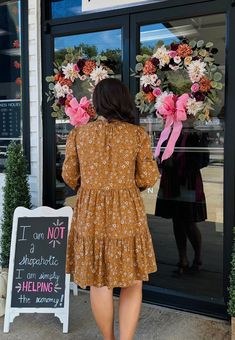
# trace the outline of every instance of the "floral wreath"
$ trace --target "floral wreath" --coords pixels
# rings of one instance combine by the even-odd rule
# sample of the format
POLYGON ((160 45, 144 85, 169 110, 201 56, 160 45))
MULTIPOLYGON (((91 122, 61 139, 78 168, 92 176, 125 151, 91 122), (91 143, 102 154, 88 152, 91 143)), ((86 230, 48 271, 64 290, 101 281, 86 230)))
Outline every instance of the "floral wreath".
POLYGON ((179 136, 182 129, 182 122, 190 118, 202 121, 210 121, 210 112, 215 104, 219 102, 218 91, 223 90, 222 73, 218 72, 214 57, 218 50, 214 48, 212 42, 205 43, 203 40, 195 41, 189 41, 184 39, 180 42, 165 46, 163 42, 159 43, 152 56, 145 54, 136 56, 137 63, 133 75, 140 78, 140 84, 141 90, 136 94, 135 101, 141 113, 152 113, 155 111, 157 116, 162 118, 165 122, 165 126, 162 132, 155 153, 155 157, 159 156, 161 146, 164 141, 168 140, 167 145, 162 157, 162 160, 169 158, 173 153, 175 144, 179 136))
POLYGON ((48 100, 53 102, 51 116, 55 118, 62 119, 68 116, 70 119, 70 123, 75 126, 86 124, 88 121, 96 116, 91 99, 94 88, 100 80, 107 78, 114 73, 109 66, 110 62, 106 56, 100 55, 89 59, 82 55, 82 50, 79 50, 76 54, 74 48, 69 48, 62 64, 54 63, 54 75, 47 76, 45 80, 49 83, 48 87, 49 89, 47 94, 48 100), (81 97, 82 87, 82 82, 87 81, 88 90, 91 94, 89 99, 85 96, 82 97, 78 103, 77 97, 81 97))

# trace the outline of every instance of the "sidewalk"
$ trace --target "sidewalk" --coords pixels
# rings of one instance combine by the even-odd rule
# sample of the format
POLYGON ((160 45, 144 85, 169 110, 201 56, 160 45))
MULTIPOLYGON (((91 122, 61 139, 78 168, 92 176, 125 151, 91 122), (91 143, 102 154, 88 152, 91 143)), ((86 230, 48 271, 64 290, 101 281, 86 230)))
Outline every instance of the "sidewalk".
MULTIPOLYGON (((168 309, 143 303, 141 315, 135 340, 225 340, 230 339, 230 326, 228 322, 209 318, 192 314, 168 309)), ((10 333, 6 334, 2 333, 3 325, 3 318, 0 318, 0 340, 59 340, 63 339, 78 340, 89 340, 98 339, 103 340, 92 317, 89 301, 89 293, 79 291, 78 297, 71 295, 70 306, 70 325, 68 334, 62 334, 62 326, 57 318, 52 315, 37 314, 33 315, 28 314, 17 317, 10 328, 10 333)), ((115 297, 116 320, 115 324, 116 336, 118 335, 118 325, 117 316, 118 299, 115 297)))

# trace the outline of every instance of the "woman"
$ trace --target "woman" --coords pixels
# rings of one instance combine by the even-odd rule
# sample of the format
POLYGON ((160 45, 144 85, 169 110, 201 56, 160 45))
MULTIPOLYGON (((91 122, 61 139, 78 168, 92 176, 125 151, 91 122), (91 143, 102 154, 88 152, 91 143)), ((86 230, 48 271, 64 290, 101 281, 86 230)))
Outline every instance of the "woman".
POLYGON ((174 273, 178 275, 190 272, 198 272, 202 265, 201 251, 202 239, 200 230, 197 225, 198 222, 206 221, 207 217, 206 202, 200 169, 207 166, 209 162, 209 156, 208 152, 198 152, 197 148, 201 148, 207 146, 207 134, 200 134, 192 128, 184 129, 183 130, 176 144, 176 146, 181 148, 179 152, 174 152, 170 158, 162 162, 162 173, 156 206, 155 215, 165 218, 172 218, 173 222, 173 229, 178 252, 179 260, 177 264, 178 268, 174 273), (191 266, 188 258, 187 249, 187 239, 190 242, 194 251, 194 258, 191 266), (191 152, 187 151, 191 149, 191 152))
POLYGON ((157 271, 154 252, 140 191, 153 186, 159 176, 157 166, 152 156, 149 137, 143 128, 134 125, 134 118, 132 114, 134 106, 127 88, 118 79, 110 79, 101 80, 95 88, 93 96, 93 103, 98 116, 97 120, 74 129, 69 134, 66 146, 66 155, 63 167, 63 179, 73 189, 78 189, 76 206, 74 212, 68 247, 67 262, 67 272, 73 273, 74 282, 83 288, 90 285, 90 297, 93 314, 105 340, 115 340, 114 334, 113 287, 121 287, 119 306, 120 340, 126 340, 133 339, 140 311, 142 296, 142 280, 147 281, 149 273, 157 271))

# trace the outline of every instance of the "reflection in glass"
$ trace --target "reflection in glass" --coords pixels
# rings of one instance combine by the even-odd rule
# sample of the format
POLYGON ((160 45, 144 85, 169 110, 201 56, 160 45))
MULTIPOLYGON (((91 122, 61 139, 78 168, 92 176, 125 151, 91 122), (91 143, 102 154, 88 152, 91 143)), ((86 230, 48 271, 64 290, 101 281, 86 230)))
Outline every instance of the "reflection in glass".
POLYGON ((51 0, 51 8, 52 18, 56 18, 73 16, 81 14, 82 8, 81 10, 82 0, 51 0))
MULTIPOLYGON (((180 136, 177 142, 173 156, 169 159, 159 164, 162 179, 153 188, 143 193, 143 197, 153 240, 158 259, 158 272, 151 275, 150 284, 160 287, 174 290, 186 294, 197 296, 206 300, 213 299, 222 303, 223 289, 223 175, 224 153, 224 92, 221 91, 219 103, 215 106, 215 110, 210 113, 212 117, 212 123, 207 126, 198 122, 189 121, 185 122, 180 136)), ((173 42, 178 42, 182 39, 212 41, 218 50, 215 58, 224 81, 225 67, 225 15, 212 15, 211 16, 199 17, 142 26, 140 30, 141 43, 139 52, 152 55, 157 43, 161 40, 167 45, 173 42)), ((139 120, 151 136, 153 150, 156 145, 163 127, 163 123, 154 113, 142 115, 139 120)))
MULTIPOLYGON (((114 76, 120 79, 122 78, 122 50, 121 29, 115 29, 113 30, 101 31, 89 33, 60 37, 55 38, 54 44, 55 48, 54 58, 57 63, 61 64, 64 60, 67 53, 67 48, 73 47, 75 51, 80 51, 85 57, 90 58, 94 57, 98 55, 103 55, 107 57, 109 61, 110 67, 114 72, 114 76)), ((57 120, 56 121, 56 196, 56 202, 58 207, 67 204, 73 206, 75 202, 75 193, 65 185, 61 176, 62 165, 64 160, 66 139, 69 132, 72 128, 68 121, 64 120, 57 120)), ((91 86, 85 81, 81 81, 79 89, 77 89, 77 93, 74 91, 78 100, 83 96, 87 96, 90 97, 90 93, 88 89, 91 86)))
POLYGON ((6 148, 11 140, 21 141, 21 86, 22 84, 21 69, 22 62, 21 57, 21 13, 20 1, 8 1, 6 2, 0 3, 0 169, 1 171, 4 167, 6 156, 6 148))

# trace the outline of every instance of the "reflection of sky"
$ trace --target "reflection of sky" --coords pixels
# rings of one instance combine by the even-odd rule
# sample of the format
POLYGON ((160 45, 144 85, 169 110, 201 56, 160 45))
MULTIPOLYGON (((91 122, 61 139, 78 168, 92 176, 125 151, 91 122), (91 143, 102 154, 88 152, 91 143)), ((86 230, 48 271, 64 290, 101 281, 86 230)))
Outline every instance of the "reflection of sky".
POLYGON ((121 29, 116 29, 114 30, 104 31, 88 33, 68 36, 62 37, 57 37, 55 40, 55 50, 59 50, 65 48, 77 46, 82 43, 96 46, 99 53, 104 50, 109 49, 117 49, 117 48, 121 49, 121 29))
POLYGON ((82 0, 65 0, 55 1, 55 2, 52 0, 51 3, 52 18, 68 17, 71 16, 77 15, 81 13, 81 6, 82 0))
POLYGON ((194 33, 194 31, 190 25, 186 26, 177 27, 173 27, 167 28, 164 24, 158 23, 160 24, 156 24, 141 26, 140 37, 141 43, 145 46, 155 47, 156 43, 160 40, 164 41, 165 44, 168 45, 174 41, 178 41, 180 40, 176 37, 179 36, 185 36, 190 35, 194 33))

